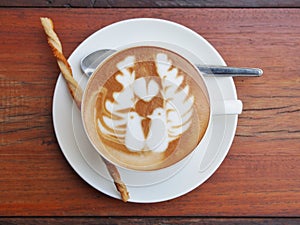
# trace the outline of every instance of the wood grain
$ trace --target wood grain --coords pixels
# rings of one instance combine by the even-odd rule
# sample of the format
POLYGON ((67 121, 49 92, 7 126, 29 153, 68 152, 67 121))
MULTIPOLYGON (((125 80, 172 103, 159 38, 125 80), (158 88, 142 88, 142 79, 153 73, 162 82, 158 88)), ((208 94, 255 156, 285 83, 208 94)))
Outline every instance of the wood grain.
POLYGON ((269 225, 298 225, 300 222, 300 218, 206 218, 190 217, 186 218, 178 217, 165 217, 161 218, 153 217, 148 218, 134 217, 123 217, 119 218, 111 217, 107 217, 69 218, 62 218, 0 218, 0 223, 3 225, 20 225, 35 224, 37 225, 42 224, 63 225, 70 224, 74 225, 78 224, 101 225, 114 224, 123 225, 121 224, 128 225, 128 224, 135 225, 140 225, 163 224, 174 224, 209 225, 241 225, 239 224, 248 225, 269 225))
POLYGON ((80 7, 95 8, 101 7, 106 8, 168 8, 184 8, 207 7, 226 7, 237 8, 241 7, 246 8, 258 8, 265 7, 267 8, 272 7, 276 8, 283 7, 295 8, 300 7, 300 0, 262 0, 258 1, 248 0, 219 0, 215 1, 199 0, 140 0, 136 1, 128 0, 32 0, 28 1, 20 0, 1 0, 0 6, 11 7, 57 7, 76 8, 80 7))
MULTIPOLYGON (((300 9, 92 9, 2 9, 0 15, 0 43, 1 47, 0 62, 1 109, 0 114, 1 129, 0 160, 0 216, 102 216, 106 217, 135 216, 208 217, 300 217, 300 125, 299 121, 300 109, 300 23, 300 9), (87 37, 97 30, 116 21, 137 17, 154 17, 171 20, 187 26, 199 33, 215 46, 230 66, 238 66, 261 67, 265 72, 262 78, 235 78, 238 96, 244 102, 244 110, 239 119, 236 137, 228 155, 219 169, 208 181, 187 195, 173 200, 154 204, 126 204, 106 196, 86 184, 71 168, 65 159, 58 146, 52 126, 52 96, 59 71, 48 47, 39 20, 40 15, 51 17, 54 21, 67 57, 87 37)), ((222 219, 217 219, 209 224, 219 224, 222 219)), ((175 223, 173 218, 160 221, 175 223)), ((246 224, 256 220, 245 219, 246 224)), ((201 223, 201 218, 196 218, 195 221, 201 223)), ((4 218, 4 222, 9 223, 9 219, 4 218)))

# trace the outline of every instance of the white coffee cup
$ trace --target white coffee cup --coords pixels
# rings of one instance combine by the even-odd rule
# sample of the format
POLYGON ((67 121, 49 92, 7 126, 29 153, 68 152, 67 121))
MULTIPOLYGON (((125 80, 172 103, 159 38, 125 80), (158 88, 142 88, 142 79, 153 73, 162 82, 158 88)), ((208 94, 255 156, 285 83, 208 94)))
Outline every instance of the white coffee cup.
POLYGON ((161 47, 157 45, 135 43, 134 46, 126 46, 102 62, 88 81, 82 101, 82 117, 85 131, 91 143, 100 155, 119 167, 136 171, 156 171, 182 163, 187 156, 200 144, 211 124, 211 117, 215 115, 234 114, 240 114, 242 110, 242 101, 233 99, 224 100, 211 99, 205 79, 198 69, 185 57, 178 53, 178 49, 161 47), (149 118, 147 128, 144 128, 141 118, 149 118), (198 112, 202 112, 207 116, 202 119, 198 112), (203 104, 205 109, 201 109, 203 101, 207 101, 208 105, 203 104), (144 70, 146 75, 135 75, 144 70), (198 128, 197 124, 204 124, 203 129, 198 128), (182 154, 180 151, 185 145, 187 147, 182 154), (153 59, 149 56, 152 51, 155 56, 153 59), (193 110, 184 108, 193 105, 193 110), (153 103, 157 99, 163 103, 153 103), (177 99, 187 99, 186 103, 177 99), (135 101, 129 100, 134 95, 135 101), (155 74, 147 75, 156 70, 155 74), (132 62, 132 56, 137 60, 132 62), (131 79, 127 84, 125 79, 131 79), (188 134, 189 129, 195 129, 188 134), (169 147, 175 143, 174 148, 169 147), (106 95, 102 94, 105 89, 106 95))

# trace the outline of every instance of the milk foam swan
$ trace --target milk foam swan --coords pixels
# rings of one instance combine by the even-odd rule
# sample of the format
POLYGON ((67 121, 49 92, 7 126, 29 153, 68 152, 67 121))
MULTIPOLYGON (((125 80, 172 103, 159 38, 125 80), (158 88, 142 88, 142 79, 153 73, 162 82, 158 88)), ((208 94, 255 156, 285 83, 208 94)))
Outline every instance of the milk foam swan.
POLYGON ((113 137, 113 139, 124 145, 129 151, 135 152, 144 151, 163 152, 167 150, 169 143, 177 139, 190 127, 193 113, 194 96, 190 92, 190 88, 187 84, 183 84, 184 76, 180 74, 180 70, 172 65, 171 61, 166 54, 158 53, 155 59, 156 73, 155 77, 149 76, 136 78, 137 74, 134 70, 135 56, 129 56, 117 64, 119 71, 115 77, 118 83, 122 85, 121 91, 113 93, 113 101, 107 99, 105 103, 105 107, 110 116, 104 115, 102 120, 98 120, 98 125, 101 132, 106 135, 113 137), (142 122, 145 118, 138 114, 135 110, 135 104, 140 100, 146 102, 150 102, 154 97, 158 95, 163 98, 163 106, 155 108, 151 115, 146 116, 150 119, 149 131, 146 137, 142 126, 142 122))

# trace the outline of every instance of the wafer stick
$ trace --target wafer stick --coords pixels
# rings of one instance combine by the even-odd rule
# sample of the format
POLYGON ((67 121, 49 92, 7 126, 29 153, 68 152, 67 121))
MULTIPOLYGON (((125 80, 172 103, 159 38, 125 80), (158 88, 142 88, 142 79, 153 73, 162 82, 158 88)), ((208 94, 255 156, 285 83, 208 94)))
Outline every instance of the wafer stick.
MULTIPOLYGON (((67 84, 70 93, 75 102, 80 110, 81 104, 83 91, 76 81, 73 76, 71 67, 63 54, 62 47, 61 43, 57 35, 54 30, 54 26, 52 20, 49 18, 40 18, 42 25, 47 36, 47 40, 50 47, 56 59, 61 72, 67 84)), ((119 173, 116 167, 112 164, 103 158, 102 158, 110 174, 114 181, 114 183, 118 191, 120 192, 122 200, 126 203, 129 198, 129 194, 126 186, 122 181, 119 173)))

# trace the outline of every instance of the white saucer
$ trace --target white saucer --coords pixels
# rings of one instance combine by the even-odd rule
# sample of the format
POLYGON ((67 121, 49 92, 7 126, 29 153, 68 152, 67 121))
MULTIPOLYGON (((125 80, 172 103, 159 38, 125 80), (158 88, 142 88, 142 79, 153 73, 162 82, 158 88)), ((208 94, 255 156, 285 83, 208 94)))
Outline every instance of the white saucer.
MULTIPOLYGON (((206 134, 204 139, 191 156, 186 158, 184 164, 180 164, 174 169, 166 169, 159 172, 136 172, 119 169, 122 179, 127 186, 130 193, 129 201, 144 203, 166 201, 184 195, 200 185, 210 177, 221 164, 228 152, 234 138, 238 116, 234 115, 212 116, 212 125, 206 134)), ((192 55, 196 56, 196 60, 206 64, 225 65, 224 61, 215 49, 201 36, 184 26, 168 21, 156 19, 132 19, 113 24, 98 31, 82 42, 72 54, 69 59, 75 79, 84 87, 85 79, 80 69, 80 62, 81 58, 98 49, 110 48, 115 49, 137 42, 147 41, 168 43, 188 50, 192 55)), ((55 132, 61 149, 69 163, 73 168, 85 181, 98 190, 112 197, 121 199, 102 161, 89 142, 83 130, 79 111, 74 106, 62 76, 60 76, 57 82, 53 99, 53 119, 55 132)), ((237 99, 236 90, 232 78, 211 78, 205 77, 212 100, 237 99)))

